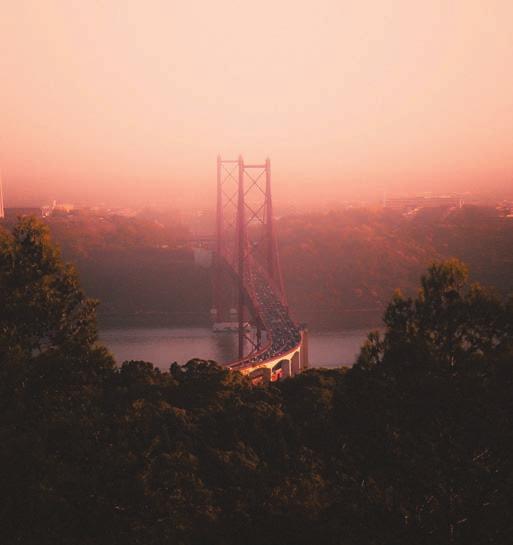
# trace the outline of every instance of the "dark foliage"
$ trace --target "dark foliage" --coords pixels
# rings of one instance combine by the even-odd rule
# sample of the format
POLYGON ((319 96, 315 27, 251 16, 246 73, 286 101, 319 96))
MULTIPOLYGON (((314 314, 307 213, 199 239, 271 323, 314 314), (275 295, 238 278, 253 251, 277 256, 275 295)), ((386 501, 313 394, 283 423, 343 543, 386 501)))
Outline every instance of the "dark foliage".
MULTIPOLYGON (((25 340, 41 336, 40 321, 28 322, 22 339, 0 306, 3 349, 0 358, 0 537, 3 544, 101 545, 226 544, 263 545, 358 544, 505 544, 513 542, 513 379, 511 307, 480 288, 467 285, 465 269, 457 262, 434 265, 423 280, 423 289, 415 301, 398 295, 387 309, 385 337, 373 334, 352 370, 313 370, 269 387, 254 387, 241 375, 224 370, 212 362, 193 360, 183 367, 173 364, 165 374, 146 362, 130 361, 117 368, 106 351, 94 345, 94 335, 75 335, 76 328, 62 330, 59 342, 25 350, 25 340)), ((3 260, 0 273, 2 296, 12 306, 18 294, 6 295, 9 266, 3 260)), ((57 257, 53 267, 39 269, 42 286, 62 274, 57 257)), ((49 245, 38 226, 24 224, 34 247, 49 245)), ((86 331, 94 329, 94 315, 88 315, 86 331)), ((6 233, 2 242, 12 247, 13 239, 6 233)), ((80 299, 78 285, 73 300, 80 299)))

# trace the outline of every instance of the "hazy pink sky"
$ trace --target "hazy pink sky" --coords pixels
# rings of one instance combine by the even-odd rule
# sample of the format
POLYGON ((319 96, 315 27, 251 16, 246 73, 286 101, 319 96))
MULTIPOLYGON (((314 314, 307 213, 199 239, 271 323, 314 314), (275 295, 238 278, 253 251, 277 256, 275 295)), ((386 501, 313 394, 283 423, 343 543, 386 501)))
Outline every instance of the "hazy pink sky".
POLYGON ((513 187, 513 2, 509 0, 316 0, 205 1, 143 0, 9 0, 2 3, 0 21, 0 165, 4 180, 6 204, 35 204, 51 198, 92 202, 172 202, 177 195, 186 202, 214 196, 216 153, 234 158, 240 152, 249 160, 272 159, 275 196, 282 202, 293 187, 302 198, 332 199, 388 191, 513 187))

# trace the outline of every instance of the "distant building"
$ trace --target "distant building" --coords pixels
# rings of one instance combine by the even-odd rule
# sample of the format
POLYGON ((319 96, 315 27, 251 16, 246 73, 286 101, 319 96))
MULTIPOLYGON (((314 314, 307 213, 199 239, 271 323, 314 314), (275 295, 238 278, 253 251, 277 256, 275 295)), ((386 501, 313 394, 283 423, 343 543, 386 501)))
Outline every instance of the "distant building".
POLYGON ((123 217, 128 218, 133 218, 137 216, 138 214, 138 210, 131 208, 118 208, 114 209, 109 209, 108 211, 109 215, 114 215, 123 217))
POLYGON ((52 216, 56 211, 61 213, 68 214, 72 212, 76 209, 75 205, 71 203, 59 203, 54 199, 50 205, 45 205, 41 207, 41 213, 42 217, 48 217, 52 216))
POLYGON ((56 202, 54 199, 51 205, 45 205, 41 207, 41 213, 44 218, 51 216, 52 213, 55 208, 56 204, 56 202))
POLYGON ((463 202, 460 196, 450 195, 442 195, 438 196, 422 196, 404 197, 388 198, 384 201, 384 205, 386 208, 403 211, 425 208, 461 208, 463 203, 463 202))
POLYGON ((55 211, 59 211, 67 213, 69 213, 75 209, 75 205, 71 203, 55 203, 53 207, 54 212, 55 211))
POLYGON ((203 268, 210 268, 212 265, 212 251, 204 248, 197 247, 193 249, 194 256, 194 260, 195 264, 203 268))

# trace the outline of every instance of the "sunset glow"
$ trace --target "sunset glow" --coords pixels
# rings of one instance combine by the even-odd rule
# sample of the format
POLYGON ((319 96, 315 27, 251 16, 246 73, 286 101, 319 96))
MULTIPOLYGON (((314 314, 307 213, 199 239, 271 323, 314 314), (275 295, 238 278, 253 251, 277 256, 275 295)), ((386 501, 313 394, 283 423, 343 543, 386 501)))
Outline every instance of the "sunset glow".
POLYGON ((509 189, 513 178, 513 70, 513 3, 507 0, 468 0, 419 2, 410 0, 343 2, 339 0, 242 2, 231 0, 212 2, 143 1, 21 0, 4 4, 0 21, 0 119, 0 158, 6 202, 15 205, 39 204, 53 198, 88 203, 189 203, 212 198, 214 165, 217 152, 232 158, 243 152, 248 161, 272 156, 276 200, 297 202, 369 196, 382 192, 509 189))

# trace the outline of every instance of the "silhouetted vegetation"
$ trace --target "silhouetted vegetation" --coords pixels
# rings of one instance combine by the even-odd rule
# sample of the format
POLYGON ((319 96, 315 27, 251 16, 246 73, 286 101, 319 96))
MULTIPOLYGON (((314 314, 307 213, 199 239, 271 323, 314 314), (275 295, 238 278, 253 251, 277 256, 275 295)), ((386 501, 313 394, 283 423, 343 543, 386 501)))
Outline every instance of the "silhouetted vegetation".
POLYGON ((117 368, 106 350, 95 346, 94 304, 84 297, 73 270, 62 263, 43 226, 26 219, 12 233, 0 232, 0 531, 3 543, 39 545, 190 544, 298 545, 325 544, 504 544, 512 542, 513 444, 513 305, 483 288, 469 284, 465 267, 455 260, 431 265, 417 297, 410 298, 397 294, 386 309, 384 336, 372 333, 353 369, 313 370, 267 387, 252 386, 246 379, 211 362, 193 360, 183 367, 172 364, 169 372, 161 372, 146 362, 130 361, 117 368))

